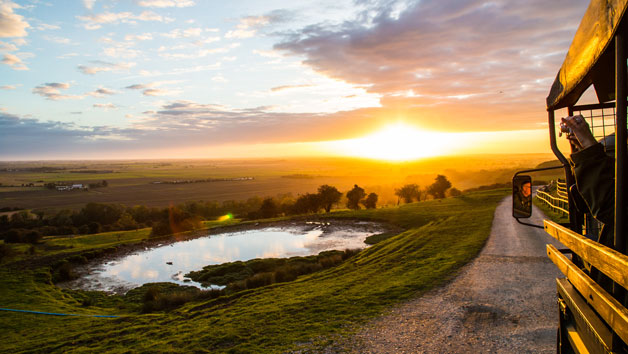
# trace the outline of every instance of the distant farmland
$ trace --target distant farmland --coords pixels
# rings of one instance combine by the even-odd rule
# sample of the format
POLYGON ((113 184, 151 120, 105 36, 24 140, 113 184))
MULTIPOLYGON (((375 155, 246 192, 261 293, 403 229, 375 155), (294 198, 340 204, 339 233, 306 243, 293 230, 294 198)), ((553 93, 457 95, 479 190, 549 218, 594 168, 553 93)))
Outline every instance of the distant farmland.
POLYGON ((517 169, 533 167, 550 159, 549 155, 513 155, 496 155, 435 158, 403 163, 397 163, 360 159, 334 158, 231 160, 89 161, 0 162, 0 207, 17 207, 29 209, 79 209, 88 202, 109 203, 121 203, 128 206, 141 205, 162 207, 187 201, 211 201, 244 200, 253 197, 275 196, 290 193, 295 197, 302 193, 315 192, 320 185, 331 184, 344 193, 356 184, 379 195, 378 205, 396 204, 397 199, 393 190, 406 183, 415 183, 423 188, 432 183, 436 174, 445 174, 456 188, 461 190, 487 184, 508 182, 517 169), (58 191, 44 188, 44 184, 95 184, 107 180, 107 187, 93 188, 89 190, 58 191), (193 181, 194 183, 167 183, 175 181, 193 181))

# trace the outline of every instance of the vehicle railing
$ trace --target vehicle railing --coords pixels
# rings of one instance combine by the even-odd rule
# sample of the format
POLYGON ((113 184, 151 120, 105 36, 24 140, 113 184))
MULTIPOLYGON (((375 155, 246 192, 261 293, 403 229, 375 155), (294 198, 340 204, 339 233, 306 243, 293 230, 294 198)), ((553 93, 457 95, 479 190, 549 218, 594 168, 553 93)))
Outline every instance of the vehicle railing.
MULTIPOLYGON (((557 288, 568 295, 567 301, 572 301, 573 304, 589 304, 599 316, 623 342, 628 342, 628 310, 610 294, 570 260, 565 254, 549 243, 546 248, 548 256, 570 282, 566 282, 562 279, 557 279, 557 288), (572 291, 571 287, 575 288, 578 292, 572 291)), ((622 254, 554 222, 545 220, 544 225, 546 232, 567 247, 575 254, 607 276, 624 289, 628 288, 628 256, 622 254)), ((597 339, 608 348, 612 348, 612 334, 608 328, 597 326, 593 321, 584 325, 597 329, 597 339)), ((580 311, 587 311, 587 306, 576 306, 580 311)), ((587 315, 586 318, 596 318, 598 317, 587 315)))

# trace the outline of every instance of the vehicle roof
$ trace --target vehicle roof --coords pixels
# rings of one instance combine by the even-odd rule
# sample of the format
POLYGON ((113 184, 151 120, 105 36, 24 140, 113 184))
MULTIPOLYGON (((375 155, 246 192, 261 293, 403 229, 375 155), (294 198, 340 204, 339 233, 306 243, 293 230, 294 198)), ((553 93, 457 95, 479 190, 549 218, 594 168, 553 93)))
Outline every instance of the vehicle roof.
POLYGON ((548 111, 574 105, 589 86, 593 83, 599 102, 605 102, 615 100, 615 60, 613 38, 619 27, 624 33, 626 26, 624 16, 628 4, 628 0, 592 0, 585 14, 575 35, 565 59, 556 77, 546 101, 548 111))

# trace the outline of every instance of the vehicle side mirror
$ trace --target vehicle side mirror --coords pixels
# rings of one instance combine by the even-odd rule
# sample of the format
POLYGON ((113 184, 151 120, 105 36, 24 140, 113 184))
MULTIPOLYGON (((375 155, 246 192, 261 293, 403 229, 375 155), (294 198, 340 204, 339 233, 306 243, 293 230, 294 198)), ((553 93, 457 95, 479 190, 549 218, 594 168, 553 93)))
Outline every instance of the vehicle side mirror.
POLYGON ((532 214, 532 193, 531 184, 532 180, 530 176, 526 175, 518 175, 513 177, 512 183, 513 193, 513 217, 517 218, 529 218, 532 214))

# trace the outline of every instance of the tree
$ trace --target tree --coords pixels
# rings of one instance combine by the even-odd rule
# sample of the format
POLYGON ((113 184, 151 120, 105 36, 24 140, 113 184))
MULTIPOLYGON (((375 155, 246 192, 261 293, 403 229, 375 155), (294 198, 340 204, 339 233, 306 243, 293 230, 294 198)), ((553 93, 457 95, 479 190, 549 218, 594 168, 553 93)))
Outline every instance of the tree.
POLYGON ((294 214, 313 213, 317 213, 321 208, 321 204, 319 199, 319 195, 317 194, 306 193, 306 194, 299 196, 296 201, 293 207, 292 211, 294 214))
POLYGON ((375 209, 378 199, 378 195, 375 193, 371 193, 361 202, 365 207, 367 209, 375 209))
POLYGON ((346 205, 350 209, 358 210, 360 207, 359 205, 361 200, 366 196, 364 189, 360 187, 356 184, 351 190, 347 192, 346 196, 348 200, 346 205))
POLYGON ((259 213, 262 218, 269 218, 276 217, 279 213, 279 208, 277 204, 273 198, 265 198, 263 201, 261 206, 259 210, 259 213))
POLYGON ((437 175, 433 184, 429 186, 427 192, 431 195, 436 199, 441 199, 445 197, 445 193, 451 186, 451 182, 447 180, 447 178, 443 175, 437 175))
POLYGON ((342 193, 338 191, 336 187, 331 186, 327 185, 321 185, 318 189, 318 194, 320 203, 327 213, 329 213, 333 204, 339 203, 342 193))
POLYGON ((450 189, 449 188, 448 195, 454 197, 459 196, 463 193, 461 191, 454 187, 450 189))
POLYGON ((411 203, 415 198, 418 202, 420 197, 420 193, 419 186, 416 184, 407 184, 398 189, 395 189, 395 195, 404 200, 404 203, 411 203))

